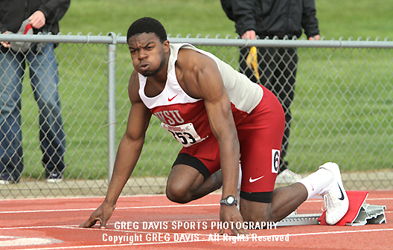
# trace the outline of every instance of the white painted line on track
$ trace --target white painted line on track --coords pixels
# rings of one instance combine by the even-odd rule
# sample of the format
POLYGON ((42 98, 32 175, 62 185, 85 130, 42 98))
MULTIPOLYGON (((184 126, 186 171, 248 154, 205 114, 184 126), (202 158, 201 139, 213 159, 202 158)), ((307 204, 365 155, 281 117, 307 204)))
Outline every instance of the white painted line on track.
POLYGON ((57 243, 63 242, 60 240, 49 238, 28 237, 10 236, 4 236, 0 235, 0 241, 1 247, 11 247, 30 246, 43 245, 57 243))
MULTIPOLYGON (((200 207, 219 206, 219 204, 215 203, 213 204, 181 204, 173 205, 145 206, 121 207, 117 207, 116 210, 138 209, 147 209, 168 208, 179 208, 200 207)), ((87 211, 93 211, 97 208, 95 207, 94 208, 90 208, 68 209, 52 209, 44 210, 46 209, 38 210, 24 210, 4 211, 0 211, 0 214, 8 214, 29 213, 36 213, 57 212, 66 212, 87 211)), ((374 201, 393 200, 393 198, 371 198, 366 200, 370 201, 374 201)), ((319 199, 311 199, 304 202, 307 203, 320 203, 323 201, 319 199)))
MULTIPOLYGON (((173 205, 147 206, 127 207, 116 207, 116 210, 138 209, 148 209, 167 208, 181 208, 186 207, 184 208, 195 207, 218 206, 220 206, 221 205, 215 203, 213 204, 185 204, 173 205)), ((0 214, 9 214, 28 213, 36 213, 57 212, 65 212, 86 211, 92 211, 96 210, 96 207, 92 208, 88 208, 72 209, 59 209, 39 210, 28 210, 0 211, 0 214)))

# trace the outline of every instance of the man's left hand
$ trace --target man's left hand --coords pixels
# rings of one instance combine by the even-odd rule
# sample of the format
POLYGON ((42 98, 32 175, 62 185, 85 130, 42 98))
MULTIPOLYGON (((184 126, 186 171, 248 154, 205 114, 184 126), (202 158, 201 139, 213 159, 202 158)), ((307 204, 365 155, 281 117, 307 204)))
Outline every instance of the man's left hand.
MULTIPOLYGON (((0 45, 6 48, 10 48, 11 46, 10 42, 6 41, 2 41, 1 40, 0 45)), ((6 32, 2 33, 2 34, 6 34, 10 31, 4 31, 6 32)), ((1 35, 1 31, 0 33, 1 35)))
MULTIPOLYGON (((221 205, 220 212, 220 219, 221 223, 227 222, 233 234, 236 235, 249 234, 249 231, 243 227, 244 225, 243 221, 244 222, 239 210, 238 210, 237 206, 233 206, 221 205)), ((225 228, 223 227, 219 232, 219 234, 223 234, 225 232, 225 228)))

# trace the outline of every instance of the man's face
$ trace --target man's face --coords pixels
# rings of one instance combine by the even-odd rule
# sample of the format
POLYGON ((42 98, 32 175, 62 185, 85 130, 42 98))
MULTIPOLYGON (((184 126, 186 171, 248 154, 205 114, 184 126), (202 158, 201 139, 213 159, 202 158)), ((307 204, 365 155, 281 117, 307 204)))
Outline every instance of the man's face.
POLYGON ((130 37, 128 41, 129 49, 133 63, 134 69, 139 73, 146 77, 153 76, 162 69, 165 64, 166 58, 165 53, 169 52, 169 42, 167 41, 161 43, 157 35, 153 33, 142 33, 130 37))

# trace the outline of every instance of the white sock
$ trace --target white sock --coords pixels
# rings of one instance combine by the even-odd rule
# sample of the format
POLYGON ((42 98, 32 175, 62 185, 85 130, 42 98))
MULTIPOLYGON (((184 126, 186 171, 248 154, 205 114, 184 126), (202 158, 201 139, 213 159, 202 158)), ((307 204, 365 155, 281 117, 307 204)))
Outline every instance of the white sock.
POLYGON ((237 189, 240 191, 241 187, 242 177, 242 172, 241 165, 239 162, 239 176, 237 189))
POLYGON ((240 193, 241 189, 242 175, 241 163, 239 161, 239 177, 238 181, 237 192, 236 196, 238 200, 238 203, 237 207, 240 211, 240 193))
POLYGON ((317 194, 320 194, 321 191, 325 189, 333 182, 334 178, 333 174, 328 170, 324 169, 319 169, 319 170, 313 173, 298 182, 305 186, 308 192, 308 196, 307 199, 317 194))

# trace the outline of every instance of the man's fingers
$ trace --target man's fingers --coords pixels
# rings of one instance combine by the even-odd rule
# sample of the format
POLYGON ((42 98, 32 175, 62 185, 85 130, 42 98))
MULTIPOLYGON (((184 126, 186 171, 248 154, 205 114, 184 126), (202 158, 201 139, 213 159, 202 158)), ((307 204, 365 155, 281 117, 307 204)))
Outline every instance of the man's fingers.
POLYGON ((8 48, 12 46, 11 45, 9 42, 0 42, 0 44, 4 47, 8 48))
MULTIPOLYGON (((11 46, 10 42, 6 41, 4 41, 0 42, 0 43, 3 47, 10 48, 11 46)), ((2 34, 6 34, 10 32, 8 31, 3 32, 2 34)), ((0 33, 1 34, 1 31, 0 33)))
POLYGON ((105 218, 104 220, 100 220, 100 228, 103 228, 101 229, 106 228, 106 225, 107 221, 105 218))
POLYGON ((249 234, 249 231, 247 229, 241 228, 237 228, 235 227, 232 229, 231 230, 234 235, 245 235, 249 234))
POLYGON ((96 221, 100 221, 100 228, 106 228, 107 221, 106 219, 102 220, 101 218, 94 218, 96 219, 89 218, 87 221, 82 224, 79 225, 79 227, 84 228, 89 228, 93 226, 98 222, 96 221))
POLYGON ((79 227, 84 228, 88 228, 94 225, 96 221, 91 221, 89 220, 79 225, 79 227))
MULTIPOLYGON (((243 227, 243 226, 239 228, 234 225, 238 225, 238 223, 233 223, 234 226, 230 228, 231 232, 235 235, 245 235, 250 234, 249 230, 244 228, 243 227)), ((225 229, 223 228, 221 228, 218 233, 219 235, 223 235, 225 233, 225 229)), ((242 225, 243 225, 242 221, 241 224, 242 225)))
POLYGON ((46 20, 45 16, 42 11, 36 11, 28 18, 30 21, 30 23, 33 27, 38 29, 45 25, 46 20))
POLYGON ((99 219, 93 219, 89 218, 86 222, 80 225, 79 226, 79 227, 84 228, 89 228, 95 225, 98 220, 99 219))

